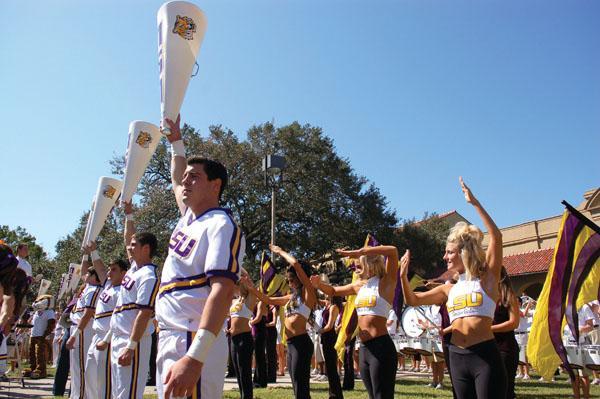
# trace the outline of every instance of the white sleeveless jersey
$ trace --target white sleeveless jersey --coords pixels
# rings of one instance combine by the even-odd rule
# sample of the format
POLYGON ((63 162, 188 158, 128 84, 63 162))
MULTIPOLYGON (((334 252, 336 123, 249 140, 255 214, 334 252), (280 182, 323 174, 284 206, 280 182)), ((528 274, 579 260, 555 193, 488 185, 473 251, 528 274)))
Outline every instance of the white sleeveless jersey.
POLYGON ((493 319, 496 306, 495 302, 484 290, 479 279, 475 278, 471 280, 466 279, 465 274, 461 274, 458 281, 450 290, 447 301, 447 307, 449 318, 451 323, 458 318, 475 316, 482 317, 487 317, 493 319))
POLYGON ((376 276, 368 279, 366 283, 359 289, 355 299, 355 305, 358 316, 373 315, 388 318, 389 312, 392 307, 379 293, 379 288, 380 278, 376 276))
POLYGON ((156 309, 157 319, 161 330, 197 331, 205 302, 210 292, 209 281, 211 277, 226 277, 235 281, 239 279, 240 271, 245 250, 245 240, 241 229, 233 219, 230 211, 223 208, 212 208, 195 218, 189 208, 179 221, 170 239, 169 250, 162 272, 160 289, 156 309))
MULTIPOLYGON (((139 267, 133 263, 122 280, 121 288, 118 293, 113 314, 110 320, 110 328, 114 334, 125 335, 129 336, 132 331, 134 322, 140 309, 150 309, 154 310, 156 297, 158 292, 159 281, 156 271, 156 265, 149 264, 139 267)), ((150 318, 143 336, 152 334, 154 330, 154 324, 150 318)))
POLYGON ((230 318, 241 318, 252 319, 253 315, 252 311, 250 310, 244 302, 239 301, 239 299, 235 299, 237 300, 234 300, 230 308, 230 318))
POLYGON ((95 285, 87 284, 77 300, 76 304, 73 308, 70 316, 71 320, 74 325, 78 325, 80 321, 83 316, 85 309, 95 309, 98 297, 102 289, 101 285, 95 285))
POLYGON ((109 332, 111 316, 116 305, 117 297, 121 287, 121 285, 113 286, 107 280, 106 286, 100 295, 97 302, 93 325, 94 331, 99 334, 109 332))

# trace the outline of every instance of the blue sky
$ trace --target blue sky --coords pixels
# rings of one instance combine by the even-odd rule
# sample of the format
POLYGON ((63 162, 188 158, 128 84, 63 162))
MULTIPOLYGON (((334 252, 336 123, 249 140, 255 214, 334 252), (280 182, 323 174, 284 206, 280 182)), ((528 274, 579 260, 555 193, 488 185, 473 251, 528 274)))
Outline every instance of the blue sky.
MULTIPOLYGON (((277 126, 295 121, 320 126, 356 170, 378 186, 400 218, 421 217, 425 211, 445 212, 454 208, 472 221, 479 223, 475 213, 465 204, 458 186, 458 176, 462 174, 501 227, 562 213, 562 198, 578 206, 584 191, 599 186, 600 111, 600 2, 581 1, 269 1, 195 1, 207 14, 208 28, 198 61, 200 71, 191 81, 182 109, 182 119, 204 133, 210 124, 222 124, 243 137, 250 126, 273 120, 277 126)), ((160 122, 160 91, 158 81, 156 16, 161 0, 45 1, 7 0, 0 2, 0 115, 2 122, 3 164, 0 173, 4 186, 0 210, 0 224, 26 227, 51 254, 57 241, 76 228, 80 216, 89 206, 100 175, 110 175, 109 159, 125 150, 129 121, 137 119, 160 122)))

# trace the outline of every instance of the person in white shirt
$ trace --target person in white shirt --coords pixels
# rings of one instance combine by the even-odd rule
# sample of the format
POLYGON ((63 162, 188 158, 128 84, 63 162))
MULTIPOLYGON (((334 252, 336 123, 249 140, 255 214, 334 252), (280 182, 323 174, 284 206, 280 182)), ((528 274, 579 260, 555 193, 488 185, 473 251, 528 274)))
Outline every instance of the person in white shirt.
POLYGON ((172 147, 172 180, 176 201, 182 216, 174 230, 169 243, 169 251, 162 270, 161 285, 156 307, 156 315, 160 329, 157 359, 157 387, 158 397, 198 396, 204 398, 222 398, 225 371, 227 360, 227 341, 224 331, 224 324, 233 298, 235 283, 239 280, 245 248, 245 239, 241 229, 234 220, 231 211, 219 207, 220 198, 227 184, 228 176, 226 168, 217 161, 201 158, 185 159, 185 150, 179 127, 180 121, 180 116, 176 122, 166 119, 172 131, 167 137, 172 147))
MULTIPOLYGON (((53 310, 48 308, 42 304, 40 307, 35 306, 32 321, 33 326, 31 330, 30 351, 31 378, 37 379, 40 378, 45 378, 47 374, 46 369, 46 365, 48 350, 48 345, 46 339, 52 332, 55 326, 55 315, 53 310)), ((37 301, 33 304, 35 305, 41 302, 46 303, 46 301, 37 301)))
POLYGON ((32 267, 30 263, 26 259, 29 255, 28 248, 27 244, 21 243, 17 247, 17 258, 19 262, 17 267, 25 271, 27 277, 31 279, 33 275, 32 271, 32 267))
MULTIPOLYGON (((589 342, 588 333, 593 330, 594 315, 592 309, 588 304, 584 304, 578 311, 578 321, 579 339, 577 342, 568 324, 565 325, 563 332, 563 342, 565 346, 570 345, 581 345, 589 342)), ((575 398, 579 398, 581 394, 585 398, 590 398, 590 381, 589 379, 590 371, 586 366, 581 369, 575 370, 574 369, 576 378, 572 382, 572 387, 575 398)))

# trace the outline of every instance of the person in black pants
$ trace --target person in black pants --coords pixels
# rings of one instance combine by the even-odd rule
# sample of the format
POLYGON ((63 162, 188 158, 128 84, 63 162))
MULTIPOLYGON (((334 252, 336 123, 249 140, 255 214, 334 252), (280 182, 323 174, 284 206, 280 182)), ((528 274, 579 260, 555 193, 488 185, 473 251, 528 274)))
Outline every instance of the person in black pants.
POLYGON ((266 351, 266 306, 260 301, 256 306, 254 318, 250 321, 253 327, 254 345, 254 351, 255 367, 253 380, 254 382, 254 387, 263 388, 267 386, 267 374, 266 351))
POLYGON ((253 309, 256 303, 256 297, 250 294, 244 286, 240 284, 237 298, 233 300, 230 310, 230 326, 227 330, 231 337, 230 355, 237 380, 240 393, 241 399, 253 399, 252 369, 252 355, 254 348, 254 344, 249 323, 253 316, 250 309, 253 309))
POLYGON ((518 366, 519 348, 514 331, 519 326, 520 316, 520 310, 518 302, 511 285, 506 269, 503 267, 501 272, 500 289, 500 297, 495 311, 492 329, 506 372, 507 380, 506 399, 514 399, 516 394, 514 393, 516 371, 518 366))
POLYGON ((343 365, 344 373, 342 389, 345 390, 354 390, 355 379, 354 364, 354 357, 353 359, 355 344, 356 346, 356 337, 355 337, 345 344, 344 360, 343 365))
POLYGON ((276 349, 277 341, 277 331, 276 324, 278 312, 278 307, 270 305, 267 313, 266 334, 266 349, 267 371, 267 383, 276 383, 277 367, 277 353, 276 349))
POLYGON ((67 323, 68 314, 70 313, 74 303, 74 302, 65 309, 59 321, 64 328, 64 333, 61 339, 61 343, 59 349, 59 353, 53 387, 53 396, 64 396, 70 368, 70 353, 66 346, 66 343, 70 336, 70 329, 68 321, 67 323))
POLYGON ((323 326, 319 332, 321 336, 321 341, 325 362, 326 372, 329 384, 329 399, 336 399, 343 398, 342 390, 339 375, 337 369, 337 354, 334 347, 337 339, 337 334, 334 328, 336 320, 339 314, 339 310, 342 304, 341 297, 334 295, 327 303, 322 316, 323 321, 323 326))
POLYGON ((301 264, 292 256, 277 246, 271 245, 271 251, 285 259, 291 265, 287 270, 287 279, 292 293, 281 297, 270 297, 257 290, 251 280, 247 277, 243 277, 241 281, 248 287, 249 291, 257 296, 259 300, 268 305, 285 306, 285 316, 284 325, 287 339, 288 353, 288 367, 296 399, 310 399, 310 362, 314 350, 312 341, 307 333, 306 326, 317 301, 315 291, 310 282, 309 277, 311 270, 310 266, 306 264, 301 264))
POLYGON ((345 286, 335 287, 325 283, 317 276, 311 277, 311 282, 315 288, 319 289, 329 296, 344 296, 356 294, 355 304, 358 317, 359 336, 361 343, 359 354, 360 374, 371 399, 392 399, 394 395, 397 365, 397 354, 395 346, 387 330, 387 318, 393 301, 397 279, 398 253, 396 246, 381 246, 365 247, 355 250, 336 250, 339 255, 351 258, 358 259, 359 263, 356 267, 355 273, 359 276, 356 281, 345 286))

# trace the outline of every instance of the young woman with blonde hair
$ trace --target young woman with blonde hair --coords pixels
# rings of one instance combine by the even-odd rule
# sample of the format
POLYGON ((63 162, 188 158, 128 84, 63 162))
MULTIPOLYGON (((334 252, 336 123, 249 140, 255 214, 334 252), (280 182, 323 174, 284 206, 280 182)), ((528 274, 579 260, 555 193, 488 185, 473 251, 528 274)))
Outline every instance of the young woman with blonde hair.
POLYGON ((504 398, 506 390, 506 374, 492 330, 492 322, 499 294, 499 283, 502 264, 502 235, 492 219, 460 177, 460 182, 466 201, 474 207, 481 218, 488 232, 489 240, 487 250, 482 247, 483 234, 478 227, 461 222, 455 225, 448 236, 444 258, 449 271, 460 273, 457 284, 443 285, 426 292, 416 293, 411 289, 407 275, 410 261, 410 253, 408 249, 401 260, 401 280, 405 302, 412 306, 439 304, 446 301, 452 337, 448 348, 452 382, 457 398, 504 398))
POLYGON ((375 247, 366 247, 355 250, 336 250, 340 255, 352 258, 356 258, 360 261, 355 270, 359 277, 357 281, 348 285, 338 287, 334 287, 321 281, 318 276, 311 277, 311 282, 315 288, 319 289, 329 296, 345 296, 356 294, 355 304, 358 317, 359 337, 361 341, 359 356, 360 374, 371 399, 390 399, 394 397, 394 392, 397 363, 396 349, 387 329, 387 319, 393 300, 397 280, 398 252, 395 246, 377 246, 375 247))

